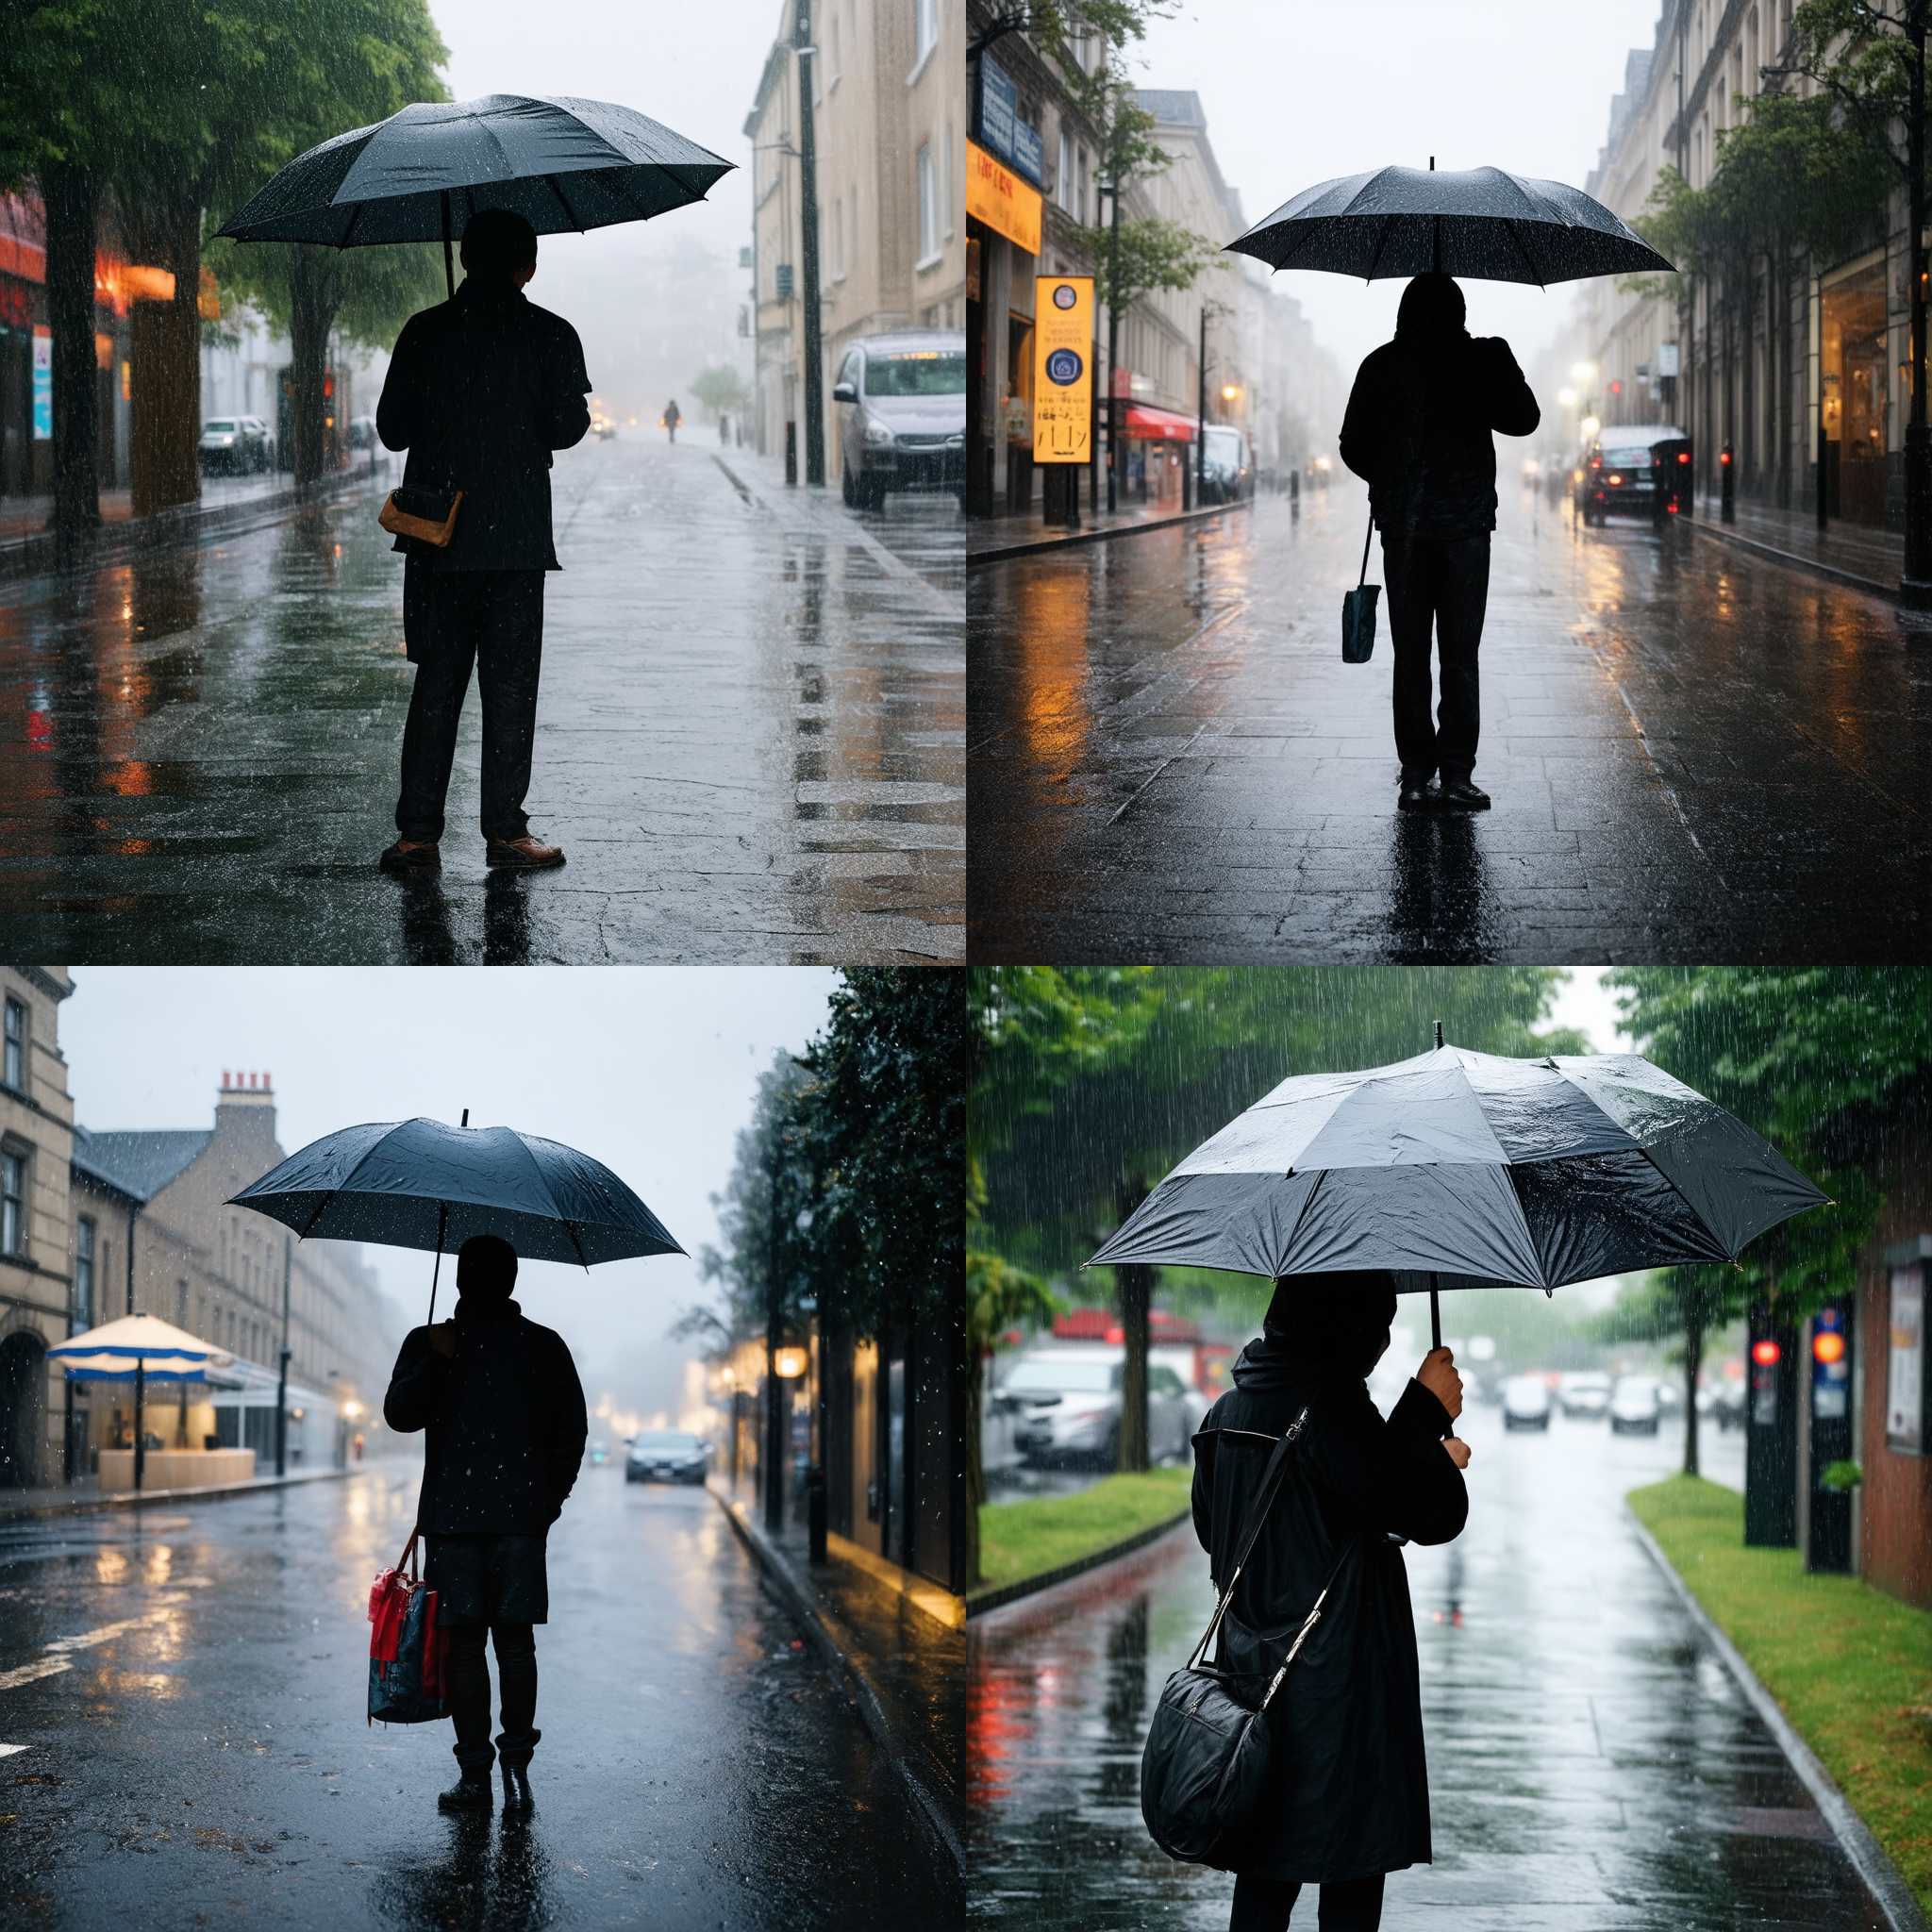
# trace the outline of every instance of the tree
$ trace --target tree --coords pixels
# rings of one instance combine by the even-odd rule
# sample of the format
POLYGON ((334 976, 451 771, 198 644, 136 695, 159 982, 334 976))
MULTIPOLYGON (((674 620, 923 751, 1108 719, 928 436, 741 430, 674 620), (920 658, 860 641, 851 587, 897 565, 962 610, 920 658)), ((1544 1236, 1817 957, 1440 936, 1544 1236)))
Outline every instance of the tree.
POLYGON ((731 365, 711 365, 701 371, 691 381, 691 390, 698 402, 714 419, 744 408, 750 401, 750 394, 741 372, 731 365))

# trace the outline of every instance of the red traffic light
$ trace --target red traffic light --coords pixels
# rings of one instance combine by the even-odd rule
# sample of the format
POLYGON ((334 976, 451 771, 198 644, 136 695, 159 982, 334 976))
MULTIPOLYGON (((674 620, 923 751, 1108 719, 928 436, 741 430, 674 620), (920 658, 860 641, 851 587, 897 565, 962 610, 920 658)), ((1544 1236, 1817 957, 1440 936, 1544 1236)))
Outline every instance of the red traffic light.
POLYGON ((1732 452, 1726 448, 1721 452, 1720 460, 1722 466, 1728 467, 1732 461, 1732 452))
POLYGON ((1835 1330, 1824 1329, 1815 1333, 1812 1341, 1813 1357, 1820 1363, 1829 1365, 1842 1360, 1845 1355, 1845 1337, 1835 1330))
POLYGON ((1621 380, 1612 380, 1609 385, 1609 392, 1614 395, 1621 395, 1623 387, 1621 380))
POLYGON ((1776 1365, 1780 1357, 1780 1345, 1774 1339, 1765 1338, 1752 1343, 1751 1356, 1754 1362, 1762 1366, 1776 1365))

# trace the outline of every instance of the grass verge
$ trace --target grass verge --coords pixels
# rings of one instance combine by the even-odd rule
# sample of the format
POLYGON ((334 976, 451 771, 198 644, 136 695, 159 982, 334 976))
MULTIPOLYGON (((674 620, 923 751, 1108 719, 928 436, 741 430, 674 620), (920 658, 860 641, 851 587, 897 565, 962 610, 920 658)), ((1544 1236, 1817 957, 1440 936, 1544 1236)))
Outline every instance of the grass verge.
POLYGON ((983 1506, 980 1514, 982 1589, 1002 1588, 1052 1571, 1172 1519, 1188 1508, 1192 1474, 1191 1466, 1109 1475, 1072 1494, 1027 1498, 983 1506))
POLYGON ((1712 1620, 1724 1630, 1890 1856, 1928 1914, 1932 1914, 1932 1617, 1850 1576, 1807 1574, 1797 1551, 1743 1547, 1742 1495, 1710 1481, 1680 1475, 1630 1491, 1628 1502, 1712 1620))

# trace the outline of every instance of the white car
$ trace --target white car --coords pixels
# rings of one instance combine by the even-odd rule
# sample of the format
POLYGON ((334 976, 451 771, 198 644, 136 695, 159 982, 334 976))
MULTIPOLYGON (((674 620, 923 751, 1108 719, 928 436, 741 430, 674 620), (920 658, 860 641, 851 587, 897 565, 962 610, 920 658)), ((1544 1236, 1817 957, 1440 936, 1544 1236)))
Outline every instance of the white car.
POLYGON ((202 467, 206 474, 265 472, 273 460, 272 440, 266 422, 256 415, 208 419, 204 422, 197 450, 202 467))
POLYGON ((1619 1377, 1608 1402, 1608 1416, 1612 1433, 1641 1433, 1654 1436, 1658 1433, 1661 1414, 1656 1378, 1641 1374, 1619 1377))
POLYGON ((913 330, 856 341, 841 359, 831 394, 838 418, 842 495, 846 508, 878 510, 889 491, 919 488, 963 490, 966 415, 966 341, 962 331, 913 330))
MULTIPOLYGON (((1112 1470, 1118 1463, 1124 1351, 1121 1346, 1047 1345, 1028 1351, 1018 1359, 994 1391, 994 1404, 1013 1417, 1013 1442, 1025 1462, 1038 1468, 1079 1464, 1112 1470)), ((1148 1371, 1149 1455, 1154 1461, 1188 1459, 1196 1407, 1175 1369, 1150 1357, 1148 1371)))
POLYGON ((1507 1378, 1503 1390, 1503 1412, 1506 1430, 1531 1428, 1548 1432, 1553 1405, 1548 1385, 1541 1375, 1518 1374, 1507 1378))
POLYGON ((1593 1420, 1602 1418, 1607 1412, 1613 1382, 1608 1374, 1601 1372, 1567 1372, 1559 1377, 1557 1401, 1566 1418, 1593 1420))

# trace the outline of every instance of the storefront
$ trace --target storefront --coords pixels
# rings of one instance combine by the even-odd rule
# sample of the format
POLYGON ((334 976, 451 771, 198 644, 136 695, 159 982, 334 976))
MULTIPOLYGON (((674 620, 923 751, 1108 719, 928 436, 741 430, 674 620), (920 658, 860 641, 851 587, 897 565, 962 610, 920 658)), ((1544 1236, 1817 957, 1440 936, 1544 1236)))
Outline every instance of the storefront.
POLYGON ((969 440, 968 505, 974 514, 987 514, 1000 505, 1022 508, 1031 491, 1031 345, 1035 275, 1041 237, 1042 199, 1040 192, 974 142, 966 142, 966 205, 969 255, 968 322, 969 440))
POLYGON ((1132 404, 1125 409, 1124 425, 1126 494, 1137 501, 1178 508, 1186 491, 1185 475, 1196 431, 1195 419, 1149 405, 1132 404))
POLYGON ((1824 440, 1826 513, 1852 523, 1883 527, 1887 519, 1889 452, 1890 442, 1886 264, 1881 258, 1837 275, 1820 288, 1820 409, 1824 440))

